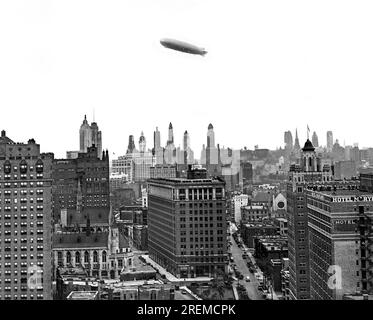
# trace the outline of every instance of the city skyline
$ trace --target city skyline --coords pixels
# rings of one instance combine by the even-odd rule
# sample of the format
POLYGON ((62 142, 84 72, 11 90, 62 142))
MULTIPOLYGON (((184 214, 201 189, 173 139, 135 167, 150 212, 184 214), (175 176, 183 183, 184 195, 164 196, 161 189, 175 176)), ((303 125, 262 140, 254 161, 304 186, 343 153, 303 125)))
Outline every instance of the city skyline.
POLYGON ((369 139, 364 130, 370 125, 368 116, 358 117, 368 114, 373 101, 371 95, 373 63, 371 59, 373 48, 368 39, 373 22, 370 18, 373 4, 350 7, 348 3, 315 1, 310 4, 271 1, 265 4, 242 1, 155 1, 143 0, 135 3, 114 1, 109 5, 88 1, 70 2, 40 1, 35 5, 25 1, 14 1, 0 4, 0 38, 4 46, 0 56, 0 83, 1 87, 0 104, 8 117, 0 125, 18 141, 25 135, 20 128, 32 134, 46 152, 52 150, 60 157, 68 150, 77 149, 76 128, 80 125, 82 115, 93 113, 103 133, 103 147, 117 154, 124 149, 129 134, 139 135, 142 129, 149 140, 156 125, 164 131, 171 120, 175 128, 175 139, 181 146, 184 129, 190 133, 192 149, 198 151, 205 141, 206 127, 211 121, 216 129, 216 142, 234 148, 259 146, 273 149, 283 144, 282 131, 299 129, 299 138, 306 137, 306 125, 318 133, 320 143, 324 145, 324 130, 331 130, 341 144, 359 142, 362 147, 369 146, 369 139), (191 56, 163 48, 158 41, 164 37, 179 39, 205 47, 208 52, 205 57, 191 56))
MULTIPOLYGON (((139 149, 139 139, 143 133, 146 140, 146 150, 152 150, 154 143, 153 137, 156 130, 160 133, 160 141, 163 148, 167 145, 167 140, 168 124, 165 130, 159 126, 155 126, 153 131, 147 130, 140 130, 139 134, 131 133, 123 137, 124 141, 122 148, 114 151, 105 142, 106 133, 104 129, 100 130, 103 132, 103 137, 102 150, 109 150, 109 156, 113 159, 126 154, 126 152, 128 145, 128 137, 133 135, 136 149, 139 149)), ((174 147, 182 149, 185 130, 188 132, 191 148, 197 156, 196 159, 199 159, 199 155, 202 150, 203 145, 207 146, 207 141, 208 125, 206 125, 206 131, 203 138, 200 137, 195 140, 202 140, 202 142, 199 146, 193 143, 193 131, 186 129, 175 129, 175 125, 171 122, 173 125, 174 147), (178 134, 175 134, 175 130, 178 134)), ((75 146, 72 142, 66 150, 57 149, 55 145, 52 150, 48 150, 43 144, 43 137, 38 138, 34 134, 29 137, 35 139, 37 143, 43 147, 41 151, 54 153, 55 158, 65 158, 67 152, 71 152, 73 150, 79 151, 80 148, 79 143, 79 127, 75 129, 75 146)), ((285 149, 285 143, 283 140, 283 135, 285 131, 284 131, 274 135, 277 137, 283 142, 274 148, 259 144, 254 141, 251 145, 246 144, 241 146, 233 147, 233 142, 228 142, 228 144, 222 144, 219 140, 215 138, 215 147, 219 144, 220 148, 230 148, 234 150, 243 150, 246 146, 248 150, 254 150, 256 146, 263 149, 276 150, 280 148, 285 149)), ((328 131, 333 131, 333 145, 337 140, 342 147, 347 146, 354 146, 356 143, 360 149, 371 148, 372 146, 362 146, 359 141, 348 143, 346 141, 334 136, 334 130, 326 130, 324 135, 322 135, 316 131, 320 147, 327 147, 327 142, 326 135, 328 131), (325 139, 322 138, 325 135, 325 139)), ((293 130, 289 129, 293 135, 293 139, 295 139, 295 132, 298 131, 299 143, 302 148, 307 139, 307 125, 305 130, 299 130, 299 127, 293 130), (304 134, 304 140, 302 138, 304 134)), ((15 142, 24 142, 25 138, 17 139, 17 134, 8 132, 7 127, 1 129, 6 131, 7 135, 11 135, 15 142)), ((95 122, 101 129, 102 127, 99 120, 95 117, 95 121, 91 120, 88 115, 84 115, 82 119, 91 123, 95 122)), ((214 127, 215 136, 219 137, 219 131, 214 127)))

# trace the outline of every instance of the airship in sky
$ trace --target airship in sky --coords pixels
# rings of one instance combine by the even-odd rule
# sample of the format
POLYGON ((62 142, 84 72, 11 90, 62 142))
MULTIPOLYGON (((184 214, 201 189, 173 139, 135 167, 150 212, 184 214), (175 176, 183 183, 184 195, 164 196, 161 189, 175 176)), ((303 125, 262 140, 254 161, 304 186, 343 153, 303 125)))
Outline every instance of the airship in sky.
POLYGON ((171 39, 162 39, 160 42, 164 47, 175 50, 191 54, 201 55, 203 56, 208 52, 203 48, 201 48, 191 44, 177 40, 171 39))

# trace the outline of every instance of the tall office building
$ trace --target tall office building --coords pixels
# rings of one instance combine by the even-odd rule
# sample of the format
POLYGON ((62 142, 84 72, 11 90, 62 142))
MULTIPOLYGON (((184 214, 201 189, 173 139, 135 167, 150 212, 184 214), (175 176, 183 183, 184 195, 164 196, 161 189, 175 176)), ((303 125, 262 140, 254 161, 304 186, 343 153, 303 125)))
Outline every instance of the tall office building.
POLYGON ((301 152, 300 163, 291 165, 287 185, 287 201, 288 233, 289 264, 290 280, 289 286, 291 299, 309 299, 310 295, 309 255, 307 219, 306 187, 315 183, 322 183, 332 181, 333 178, 330 166, 325 165, 321 168, 321 159, 317 155, 311 141, 307 140, 301 152))
POLYGON ((166 146, 164 152, 164 163, 170 165, 172 165, 176 163, 177 156, 175 147, 174 142, 173 127, 171 122, 169 125, 168 134, 168 138, 166 146))
POLYGON ((373 193, 358 191, 358 180, 344 182, 329 188, 322 187, 314 187, 307 189, 307 199, 310 257, 310 294, 312 300, 342 300, 345 294, 366 293, 372 294, 373 290, 371 271, 373 265, 371 260, 373 237, 372 226, 373 212, 372 208, 373 200, 373 193))
POLYGON ((330 152, 332 151, 333 145, 334 141, 333 143, 333 135, 332 131, 327 131, 327 151, 330 152))
POLYGON ((1 254, 0 267, 0 300, 47 299, 52 299, 52 262, 51 255, 52 245, 51 241, 52 213, 52 181, 51 172, 53 157, 53 153, 40 153, 40 145, 35 143, 35 139, 31 139, 26 143, 14 143, 2 130, 0 140, 0 250, 1 254))
POLYGON ((128 147, 127 148, 126 154, 131 154, 137 151, 135 146, 134 137, 135 136, 131 135, 129 137, 128 147))
POLYGON ((213 178, 206 179, 206 170, 189 168, 187 178, 161 179, 149 179, 148 184, 148 236, 149 255, 152 259, 176 276, 180 278, 199 276, 215 276, 219 270, 227 272, 227 240, 226 236, 227 224, 226 220, 225 181, 213 178))
POLYGON ((208 176, 217 176, 222 174, 222 170, 220 154, 220 149, 219 144, 215 147, 215 137, 214 128, 212 124, 210 123, 208 127, 207 137, 206 154, 206 167, 208 176))
POLYGON ((284 134, 284 141, 285 145, 285 149, 289 154, 292 151, 293 147, 293 139, 291 131, 286 131, 284 134))
POLYGON ((146 148, 146 140, 142 132, 139 140, 139 144, 140 152, 136 152, 132 154, 132 156, 134 167, 134 181, 137 182, 144 182, 148 179, 150 178, 150 167, 152 166, 153 160, 153 156, 151 151, 147 151, 146 148))
POLYGON ((87 152, 88 148, 92 146, 93 145, 95 145, 97 149, 98 155, 101 159, 102 153, 102 134, 98 127, 97 123, 93 122, 89 125, 85 114, 84 119, 79 131, 80 147, 80 152, 87 152))
POLYGON ((315 131, 314 130, 312 137, 312 143, 315 148, 319 147, 318 137, 315 131))
POLYGON ((184 132, 183 141, 183 160, 182 164, 186 165, 195 163, 194 162, 194 155, 193 151, 190 146, 190 137, 188 132, 186 131, 184 132))
POLYGON ((164 150, 162 146, 161 148, 161 140, 160 133, 158 129, 158 127, 156 127, 156 129, 154 132, 154 152, 155 160, 156 164, 163 164, 164 162, 164 150))

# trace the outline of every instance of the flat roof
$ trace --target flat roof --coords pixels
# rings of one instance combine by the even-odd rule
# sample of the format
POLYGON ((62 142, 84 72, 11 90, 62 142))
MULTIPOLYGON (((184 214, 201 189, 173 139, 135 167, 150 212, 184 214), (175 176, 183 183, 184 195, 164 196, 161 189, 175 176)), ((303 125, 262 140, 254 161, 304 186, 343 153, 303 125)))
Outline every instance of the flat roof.
POLYGON ((98 295, 98 291, 72 291, 67 297, 68 300, 92 300, 96 299, 97 295, 98 295))
POLYGON ((148 180, 148 184, 153 183, 168 184, 166 183, 177 184, 197 184, 214 183, 225 184, 225 181, 217 178, 190 179, 182 178, 152 178, 148 180))

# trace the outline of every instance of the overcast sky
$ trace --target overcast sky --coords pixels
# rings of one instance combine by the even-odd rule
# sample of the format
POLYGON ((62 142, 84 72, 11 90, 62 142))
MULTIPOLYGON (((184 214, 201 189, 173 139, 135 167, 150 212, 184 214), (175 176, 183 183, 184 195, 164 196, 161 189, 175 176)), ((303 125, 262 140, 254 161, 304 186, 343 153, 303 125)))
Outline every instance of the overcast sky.
POLYGON ((0 129, 5 129, 9 137, 16 141, 26 141, 33 136, 43 151, 54 152, 57 157, 65 157, 65 150, 77 150, 79 146, 78 132, 85 113, 91 122, 95 108, 95 118, 103 135, 103 146, 118 155, 125 153, 129 134, 134 134, 137 147, 140 133, 144 131, 149 147, 153 144, 153 131, 157 125, 161 133, 161 143, 166 144, 168 123, 173 122, 176 146, 182 145, 182 134, 186 129, 190 134, 192 147, 199 158, 202 143, 206 143, 207 126, 211 122, 214 126, 217 143, 235 148, 260 146, 273 149, 283 145, 283 131, 298 128, 301 145, 305 141, 307 123, 312 131, 316 130, 321 144, 326 144, 326 130, 332 130, 342 145, 358 142, 360 147, 373 146, 371 132, 373 97, 373 1, 290 0, 117 0, 10 1, 0 0, 0 129), (176 38, 206 48, 208 54, 204 57, 185 54, 164 48, 159 43, 160 38, 176 38))

